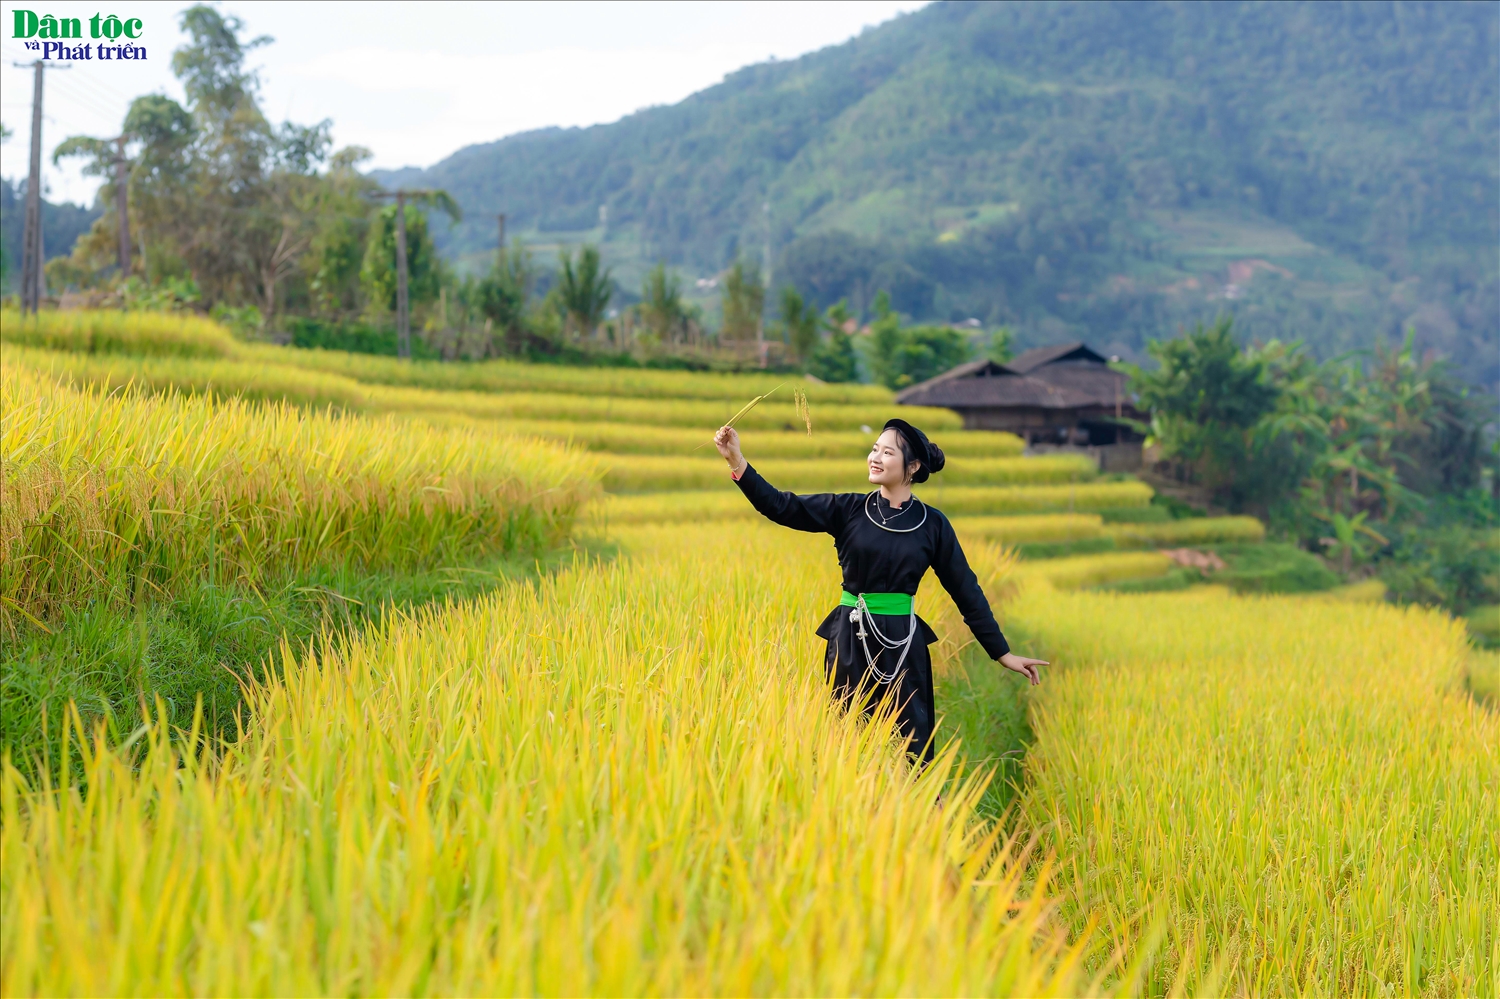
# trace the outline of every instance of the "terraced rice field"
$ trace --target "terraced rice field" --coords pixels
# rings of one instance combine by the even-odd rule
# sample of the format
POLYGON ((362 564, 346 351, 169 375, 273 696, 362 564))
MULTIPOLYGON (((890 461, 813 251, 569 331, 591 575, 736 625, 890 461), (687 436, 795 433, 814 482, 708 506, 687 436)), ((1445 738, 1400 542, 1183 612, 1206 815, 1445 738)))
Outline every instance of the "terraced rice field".
MULTIPOLYGON (((692 450, 723 418, 776 381, 759 376, 556 369, 513 364, 419 365, 244 344, 194 321, 60 314, 29 330, 3 314, 4 623, 13 636, 68 626, 83 603, 145 623, 149 607, 218 578, 247 587, 305 562, 378 572, 461 565, 478 554, 578 546, 561 567, 283 646, 247 689, 244 716, 226 739, 157 715, 113 729, 76 714, 46 767, 3 766, 0 791, 0 993, 39 994, 1185 994, 1494 995, 1500 992, 1500 715, 1471 696, 1463 678, 1475 655, 1460 622, 1361 593, 1243 598, 1217 586, 1137 596, 1088 588, 1167 572, 1162 547, 1260 540, 1263 528, 1242 518, 1151 521, 1150 489, 1068 460, 1022 458, 1015 438, 955 430, 951 414, 921 419, 954 460, 920 495, 950 514, 1014 644, 1054 660, 1035 693, 981 659, 936 582, 924 583, 917 609, 937 628, 942 746, 936 766, 913 773, 884 718, 867 725, 829 701, 814 627, 838 596, 829 539, 783 531, 756 519, 713 456, 692 450), (1126 549, 1017 561, 1015 546, 1077 543, 1126 549), (1004 761, 1015 806, 998 816, 989 782, 1004 761)), ((872 428, 893 412, 887 396, 869 387, 811 386, 813 435, 772 406, 745 434, 746 453, 774 481, 799 489, 854 488, 872 428)))

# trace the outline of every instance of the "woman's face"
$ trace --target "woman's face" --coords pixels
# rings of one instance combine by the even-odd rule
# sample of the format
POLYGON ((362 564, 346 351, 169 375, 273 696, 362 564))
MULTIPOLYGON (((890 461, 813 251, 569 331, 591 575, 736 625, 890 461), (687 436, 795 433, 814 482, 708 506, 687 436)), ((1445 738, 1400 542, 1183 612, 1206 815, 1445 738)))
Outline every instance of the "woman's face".
POLYGON ((897 486, 906 482, 908 475, 916 471, 919 463, 913 462, 910 469, 906 468, 900 444, 899 432, 890 428, 881 433, 872 447, 868 460, 869 480, 874 485, 897 486))

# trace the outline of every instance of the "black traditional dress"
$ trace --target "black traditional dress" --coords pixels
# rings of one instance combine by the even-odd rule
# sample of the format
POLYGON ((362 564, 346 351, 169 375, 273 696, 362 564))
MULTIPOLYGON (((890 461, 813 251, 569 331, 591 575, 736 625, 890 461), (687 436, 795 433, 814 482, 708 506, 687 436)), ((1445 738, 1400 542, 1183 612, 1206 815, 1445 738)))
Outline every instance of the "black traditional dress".
MULTIPOLYGON (((863 594, 914 594, 929 566, 962 613, 965 622, 987 654, 997 660, 1010 650, 950 522, 941 512, 914 498, 894 510, 879 492, 799 495, 777 490, 748 464, 736 482, 756 510, 773 522, 796 530, 832 534, 842 570, 845 601, 863 594)), ((894 697, 898 706, 897 721, 912 754, 930 762, 936 717, 929 646, 937 638, 929 625, 916 616, 871 613, 867 623, 887 638, 901 643, 914 622, 920 633, 903 652, 859 635, 860 623, 851 619, 851 607, 839 605, 824 620, 816 633, 827 641, 825 667, 838 696, 860 699, 869 712, 884 698, 894 697)))

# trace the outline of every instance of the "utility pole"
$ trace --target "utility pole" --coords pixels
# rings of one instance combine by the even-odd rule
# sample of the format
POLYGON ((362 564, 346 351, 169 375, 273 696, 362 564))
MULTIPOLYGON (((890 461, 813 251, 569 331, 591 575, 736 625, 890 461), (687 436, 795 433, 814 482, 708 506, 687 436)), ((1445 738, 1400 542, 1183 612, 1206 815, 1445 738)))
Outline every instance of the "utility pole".
POLYGON ((41 140, 44 63, 38 59, 34 64, 34 82, 29 173, 24 219, 22 284, 21 289, 23 315, 28 310, 36 314, 40 299, 39 280, 41 269, 41 229, 40 206, 41 140))
POLYGON ((765 237, 763 261, 763 298, 760 318, 757 330, 757 337, 760 367, 765 369, 768 365, 768 346, 765 340, 765 312, 770 305, 772 276, 771 269, 771 232, 770 205, 768 199, 763 202, 763 213, 765 224, 765 237))
POLYGON ((405 207, 408 197, 418 202, 436 198, 440 204, 446 203, 447 210, 457 220, 459 211, 446 192, 426 189, 414 190, 400 189, 395 191, 385 191, 374 193, 374 198, 394 198, 396 202, 396 247, 398 357, 405 360, 410 360, 410 319, 408 295, 408 266, 405 207))
POLYGON ((124 155, 126 136, 122 135, 114 140, 116 147, 115 168, 117 220, 118 228, 118 253, 121 279, 128 277, 130 272, 130 244, 127 189, 128 179, 127 161, 124 155))
POLYGON ((506 244, 506 213, 498 213, 498 246, 501 257, 503 257, 506 244))
MULTIPOLYGON (((25 315, 28 308, 34 314, 42 303, 42 263, 47 259, 42 244, 42 76, 47 64, 39 59, 29 65, 37 72, 31 87, 31 171, 26 180, 26 218, 21 235, 21 311, 25 315)), ((71 63, 55 65, 51 69, 68 69, 71 63)), ((27 69, 26 63, 15 63, 18 69, 27 69)))
MULTIPOLYGON (((29 65, 34 69, 34 82, 29 173, 26 203, 24 213, 22 281, 21 292, 23 314, 29 309, 33 314, 37 312, 42 297, 44 252, 41 213, 41 182, 43 82, 46 65, 40 58, 29 65)), ((58 65, 51 68, 66 69, 67 65, 58 65)), ((17 68, 27 68, 25 64, 16 63, 17 68)))
POLYGON ((398 333, 398 357, 410 360, 410 338, 408 288, 408 267, 406 242, 405 191, 397 191, 396 196, 397 209, 396 214, 397 321, 398 333))

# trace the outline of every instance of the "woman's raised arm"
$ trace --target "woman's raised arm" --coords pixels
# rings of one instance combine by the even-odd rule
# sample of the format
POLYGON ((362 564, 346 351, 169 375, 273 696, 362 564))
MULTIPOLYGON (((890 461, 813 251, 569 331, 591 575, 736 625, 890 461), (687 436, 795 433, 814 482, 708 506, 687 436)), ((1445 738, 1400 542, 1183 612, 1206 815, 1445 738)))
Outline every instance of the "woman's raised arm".
POLYGON ((830 493, 802 495, 777 490, 750 465, 742 453, 737 431, 726 425, 714 436, 716 446, 728 464, 736 483, 755 509, 769 520, 782 526, 807 532, 836 534, 844 522, 845 514, 839 495, 830 493))

